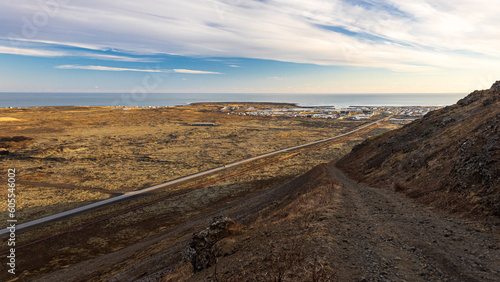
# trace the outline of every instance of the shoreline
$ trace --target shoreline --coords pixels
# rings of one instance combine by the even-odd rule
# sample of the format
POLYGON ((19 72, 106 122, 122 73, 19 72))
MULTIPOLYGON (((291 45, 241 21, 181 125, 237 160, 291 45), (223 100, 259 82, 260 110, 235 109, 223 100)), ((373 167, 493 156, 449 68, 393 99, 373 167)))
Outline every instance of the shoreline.
POLYGON ((425 95, 387 94, 345 94, 317 95, 313 94, 289 95, 284 94, 276 95, 271 94, 267 95, 228 95, 220 94, 198 95, 173 95, 150 94, 138 97, 130 94, 117 95, 97 94, 81 95, 43 94, 37 95, 28 93, 16 95, 9 95, 0 93, 0 108, 20 108, 71 106, 114 107, 114 106, 137 107, 173 107, 197 104, 244 103, 249 105, 254 104, 264 104, 303 107, 324 107, 333 106, 337 108, 343 108, 357 106, 434 106, 451 105, 466 95, 458 93, 454 94, 425 95))
MULTIPOLYGON (((95 105, 78 105, 44 106, 36 106, 14 107, 15 106, 0 107, 0 110, 17 109, 43 109, 47 108, 54 109, 60 108, 64 109, 73 108, 124 108, 139 109, 170 108, 174 108, 190 106, 202 106, 213 105, 211 106, 220 105, 240 104, 247 105, 262 105, 283 106, 298 107, 302 107, 295 103, 289 103, 267 102, 232 102, 196 102, 185 104, 169 106, 155 106, 151 105, 147 106, 129 106, 119 105, 115 106, 95 105)), ((332 107, 334 106, 303 106, 303 108, 323 108, 332 107)))
POLYGON ((404 105, 352 105, 344 107, 337 107, 333 105, 315 106, 301 106, 296 103, 261 102, 196 102, 188 104, 169 106, 121 106, 123 105, 115 106, 106 106, 98 105, 100 106, 93 105, 89 106, 85 105, 49 106, 37 106, 15 107, 0 107, 0 110, 7 110, 48 109, 68 109, 72 108, 87 109, 108 108, 113 109, 159 109, 176 108, 194 106, 194 107, 199 106, 236 105, 234 104, 248 105, 292 107, 308 109, 325 109, 332 108, 330 109, 359 108, 382 108, 386 107, 397 108, 402 108, 417 107, 426 108, 445 107, 445 105, 404 105))

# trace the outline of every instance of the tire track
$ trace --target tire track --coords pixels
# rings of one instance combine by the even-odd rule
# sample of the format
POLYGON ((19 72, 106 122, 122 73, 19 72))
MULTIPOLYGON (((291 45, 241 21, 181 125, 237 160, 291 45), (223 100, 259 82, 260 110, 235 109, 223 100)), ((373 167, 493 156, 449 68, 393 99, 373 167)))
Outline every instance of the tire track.
POLYGON ((342 209, 330 222, 330 228, 338 238, 337 251, 342 259, 335 262, 348 271, 340 272, 340 280, 357 278, 366 281, 398 281, 402 280, 421 281, 497 281, 500 273, 500 260, 499 235, 495 228, 440 215, 404 196, 388 189, 371 188, 351 180, 331 164, 330 173, 343 185, 339 197, 342 209), (349 277, 342 277, 342 273, 348 273, 349 277))

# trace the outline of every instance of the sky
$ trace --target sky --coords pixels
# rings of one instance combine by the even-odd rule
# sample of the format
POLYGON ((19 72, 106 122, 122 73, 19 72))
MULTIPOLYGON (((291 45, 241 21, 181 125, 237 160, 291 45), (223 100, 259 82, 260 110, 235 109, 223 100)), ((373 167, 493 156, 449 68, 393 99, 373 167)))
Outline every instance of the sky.
POLYGON ((235 0, 119 0, 0 0, 0 92, 119 92, 214 93, 468 93, 476 89, 485 89, 500 78, 500 8, 497 0, 235 0))

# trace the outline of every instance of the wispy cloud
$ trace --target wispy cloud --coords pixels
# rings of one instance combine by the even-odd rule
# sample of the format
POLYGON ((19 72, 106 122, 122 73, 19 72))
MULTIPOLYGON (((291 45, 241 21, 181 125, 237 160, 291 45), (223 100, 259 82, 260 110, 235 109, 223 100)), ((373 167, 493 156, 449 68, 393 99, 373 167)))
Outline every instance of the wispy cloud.
POLYGON ((32 49, 13 47, 5 46, 1 46, 0 44, 0 53, 3 54, 23 55, 26 56, 48 57, 57 57, 69 55, 65 52, 59 51, 55 51, 39 49, 32 49))
POLYGON ((204 71, 197 70, 179 69, 173 69, 172 72, 176 73, 193 74, 221 74, 220 72, 204 71))
POLYGON ((159 62, 159 59, 142 57, 119 56, 117 55, 99 54, 93 53, 84 52, 86 53, 75 53, 71 55, 75 56, 79 56, 93 59, 106 60, 112 61, 133 62, 159 62))
POLYGON ((141 72, 148 72, 161 73, 172 72, 168 70, 143 69, 125 68, 109 67, 103 66, 89 65, 85 66, 77 65, 60 65, 55 67, 56 68, 61 69, 82 70, 86 70, 107 71, 111 71, 120 72, 124 71, 141 72))
MULTIPOLYGON (((494 0, 424 0, 410 1, 388 0, 360 0, 356 1, 338 0, 284 0, 250 1, 196 0, 186 1, 164 0, 147 0, 141 2, 126 0, 120 2, 89 0, 69 2, 43 26, 37 26, 36 40, 50 44, 62 44, 99 49, 115 49, 128 54, 171 54, 198 57, 234 57, 251 58, 310 64, 357 66, 416 72, 432 70, 436 68, 483 68, 489 64, 497 65, 500 61, 500 41, 498 34, 500 7, 494 0)), ((30 20, 40 8, 38 3, 25 0, 4 2, 0 15, 5 23, 0 26, 0 34, 14 33, 19 35, 18 40, 27 39, 23 34, 23 18, 30 20)), ((35 51, 24 53, 36 55, 35 51)), ((112 61, 119 58, 106 57, 112 61)), ((51 54, 41 52, 40 56, 51 54)))
POLYGON ((145 72, 152 73, 150 72, 157 73, 173 73, 196 74, 222 74, 218 72, 204 71, 197 70, 179 69, 174 69, 170 70, 166 69, 147 69, 129 68, 109 67, 105 66, 87 65, 61 65, 54 67, 59 69, 82 70, 108 71, 121 72, 145 72))
POLYGON ((39 39, 22 37, 22 33, 19 35, 15 36, 11 34, 11 37, 0 37, 0 40, 4 41, 8 41, 10 45, 17 46, 23 45, 23 46, 27 45, 34 46, 32 45, 43 46, 60 46, 73 47, 90 50, 100 51, 104 51, 109 48, 101 46, 97 46, 91 43, 68 42, 63 40, 45 40, 39 39))
POLYGON ((274 76, 272 77, 266 77, 269 79, 278 80, 282 80, 285 78, 282 77, 274 76))
POLYGON ((115 55, 102 53, 108 50, 99 50, 91 48, 86 49, 87 45, 76 46, 77 44, 68 45, 67 43, 58 44, 57 42, 36 40, 21 40, 10 42, 4 38, 0 38, 0 53, 5 54, 9 54, 25 56, 48 57, 80 57, 85 58, 111 61, 134 62, 157 62, 160 60, 152 57, 140 56, 135 57, 124 55, 115 55), (67 46, 77 48, 75 49, 62 48, 67 46))

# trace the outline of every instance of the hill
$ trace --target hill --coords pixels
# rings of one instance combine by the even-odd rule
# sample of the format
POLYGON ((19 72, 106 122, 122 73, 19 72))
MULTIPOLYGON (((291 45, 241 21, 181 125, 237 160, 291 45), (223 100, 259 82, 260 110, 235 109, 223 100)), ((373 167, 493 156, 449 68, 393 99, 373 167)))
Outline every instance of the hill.
MULTIPOLYGON (((230 199, 213 186, 195 191, 186 198, 194 204, 183 210, 172 211, 172 206, 165 206, 161 209, 169 213, 164 217, 155 209, 155 218, 131 222, 143 231, 135 234, 130 227, 106 223, 102 225, 108 232, 91 229, 83 233, 72 233, 65 239, 54 238, 55 249, 61 248, 72 237, 84 242, 98 242, 96 238, 121 241, 114 234, 124 234, 128 237, 140 234, 141 240, 129 245, 78 263, 72 263, 63 256, 51 256, 50 263, 63 265, 58 271, 32 271, 26 279, 37 276, 35 281, 88 281, 92 280, 131 281, 371 281, 496 281, 500 270, 500 240, 497 227, 481 222, 448 217, 435 212, 392 190, 369 187, 352 180, 334 166, 332 162, 317 166, 298 177, 285 178, 268 185, 259 180, 260 190, 238 194, 230 199), (161 224, 159 231, 151 231, 154 224, 161 224), (88 241, 80 238, 95 238, 88 241), (223 197, 213 199, 218 194, 223 197)), ((16 251, 16 257, 23 258, 23 265, 29 265, 25 258, 33 258, 35 253, 51 254, 49 248, 25 249, 16 251)), ((485 107, 498 102, 482 96, 489 93, 478 92, 462 104, 484 103, 485 107)), ((82 248, 66 248, 72 257, 85 255, 82 248)), ((236 192, 238 186, 228 186, 227 190, 236 192)), ((171 204, 179 206, 183 200, 177 199, 171 204)), ((373 140, 357 149, 375 144, 373 140)), ((140 212, 141 219, 146 213, 140 212)), ((381 165, 371 170, 380 169, 381 165)))
POLYGON ((500 82, 498 80, 489 90, 475 91, 455 104, 428 114, 422 118, 397 130, 372 138, 353 148, 352 152, 338 162, 337 166, 353 178, 376 187, 391 187, 421 202, 447 211, 464 215, 496 219, 500 216, 500 82))

